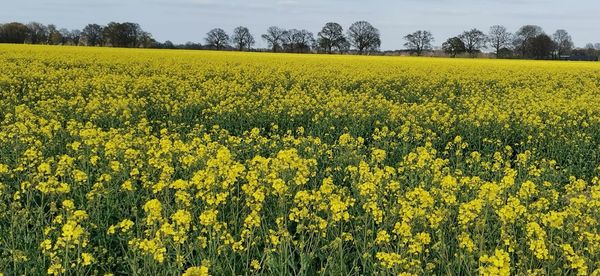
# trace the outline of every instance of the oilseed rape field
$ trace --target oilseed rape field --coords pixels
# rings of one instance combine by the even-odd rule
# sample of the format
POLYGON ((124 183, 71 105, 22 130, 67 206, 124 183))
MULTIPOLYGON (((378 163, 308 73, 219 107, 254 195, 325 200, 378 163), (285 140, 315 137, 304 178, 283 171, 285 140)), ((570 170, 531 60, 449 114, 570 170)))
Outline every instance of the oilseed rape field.
POLYGON ((588 63, 346 56, 4 45, 0 46, 0 272, 9 275, 473 275, 600 275, 600 63, 588 63))

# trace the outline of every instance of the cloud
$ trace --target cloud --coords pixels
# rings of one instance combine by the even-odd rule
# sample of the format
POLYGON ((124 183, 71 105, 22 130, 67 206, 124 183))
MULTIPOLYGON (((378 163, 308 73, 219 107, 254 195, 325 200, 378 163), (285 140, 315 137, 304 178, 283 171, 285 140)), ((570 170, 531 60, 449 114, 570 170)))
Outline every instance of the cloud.
POLYGON ((14 1, 4 0, 0 13, 1 21, 37 21, 47 24, 53 23, 61 27, 81 28, 90 22, 105 24, 110 21, 131 21, 138 22, 159 40, 171 40, 178 43, 190 40, 200 42, 206 32, 217 26, 231 31, 235 26, 246 25, 258 37, 268 26, 275 25, 287 28, 305 28, 316 34, 325 22, 336 21, 346 28, 354 21, 367 20, 382 32, 383 49, 401 48, 403 43, 402 37, 407 33, 420 29, 432 30, 439 42, 464 30, 475 27, 485 30, 491 25, 502 24, 513 31, 524 24, 539 24, 549 33, 558 28, 565 28, 571 33, 577 45, 599 40, 595 26, 599 24, 600 0, 578 0, 576 4, 562 0, 359 0, 24 0, 14 1))
POLYGON ((211 0, 187 0, 194 4, 205 5, 213 4, 217 3, 217 1, 211 0))
POLYGON ((291 0, 283 0, 281 1, 277 1, 276 4, 282 6, 293 6, 301 4, 297 1, 291 0))

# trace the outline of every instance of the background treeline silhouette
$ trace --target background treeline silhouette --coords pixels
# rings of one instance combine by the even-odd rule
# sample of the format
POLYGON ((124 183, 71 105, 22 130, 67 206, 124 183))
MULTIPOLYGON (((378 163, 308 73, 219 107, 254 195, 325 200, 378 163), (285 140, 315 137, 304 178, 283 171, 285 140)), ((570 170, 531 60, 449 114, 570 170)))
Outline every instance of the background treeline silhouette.
POLYGON ((58 29, 54 24, 46 25, 35 22, 26 24, 15 22, 0 25, 0 43, 5 43, 92 46, 137 48, 192 49, 286 52, 295 53, 363 54, 382 55, 408 55, 515 58, 538 59, 597 60, 600 55, 600 43, 589 43, 583 48, 576 48, 567 30, 558 30, 549 36, 541 27, 534 25, 525 25, 512 34, 505 27, 498 25, 492 26, 487 33, 477 29, 468 30, 446 40, 438 48, 433 45, 435 41, 433 34, 426 30, 419 30, 404 36, 405 50, 381 51, 381 36, 379 30, 366 21, 356 21, 345 30, 340 24, 333 22, 326 23, 316 35, 306 29, 286 29, 274 26, 268 28, 260 37, 269 47, 262 49, 254 48, 256 38, 247 27, 239 26, 229 33, 220 28, 210 30, 204 39, 204 44, 192 42, 181 44, 175 44, 170 41, 158 42, 137 23, 125 22, 111 22, 106 25, 90 24, 79 30, 58 29))

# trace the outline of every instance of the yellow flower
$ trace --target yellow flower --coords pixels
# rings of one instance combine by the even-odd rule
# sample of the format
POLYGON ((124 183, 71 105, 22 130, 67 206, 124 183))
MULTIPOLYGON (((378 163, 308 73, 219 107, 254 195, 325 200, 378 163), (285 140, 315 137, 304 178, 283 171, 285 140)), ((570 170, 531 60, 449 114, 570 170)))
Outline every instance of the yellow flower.
POLYGON ((186 226, 190 225, 191 221, 191 216, 189 212, 185 210, 178 210, 178 211, 174 213, 171 217, 172 220, 176 223, 182 226, 186 226))
POLYGON ((540 225, 535 222, 531 222, 526 225, 527 232, 527 236, 529 240, 529 248, 534 254, 538 259, 543 260, 547 259, 549 254, 545 242, 546 236, 546 232, 542 229, 540 225))
POLYGON ((143 208, 147 215, 146 220, 147 224, 150 225, 162 219, 162 205, 159 200, 155 199, 151 199, 153 200, 150 200, 145 203, 143 208))
POLYGON ((164 258, 166 251, 167 251, 159 237, 156 237, 152 239, 145 239, 139 240, 135 239, 130 241, 129 244, 135 246, 147 254, 151 255, 156 262, 162 263, 164 262, 164 258))
POLYGON ((518 193, 521 198, 523 199, 527 199, 531 197, 536 195, 537 193, 536 184, 531 181, 525 181, 521 186, 518 193))
POLYGON ((386 153, 385 150, 378 149, 374 149, 372 152, 372 158, 375 162, 379 162, 379 163, 384 161, 386 157, 386 153))
POLYGON ((570 268, 576 270, 578 275, 587 275, 588 271, 588 267, 586 263, 584 258, 575 253, 573 249, 570 244, 562 244, 561 247, 563 251, 565 256, 570 263, 570 268))
POLYGON ((135 189, 131 181, 130 180, 126 180, 128 181, 123 182, 121 186, 121 190, 124 191, 134 191, 135 189))
POLYGON ((518 199, 514 197, 510 197, 506 205, 496 211, 499 216, 501 221, 505 224, 512 224, 528 210, 522 205, 518 199))
POLYGON ((71 144, 71 148, 75 151, 79 150, 79 149, 81 145, 81 143, 77 141, 76 141, 72 143, 71 144))
POLYGON ((67 269, 63 268, 62 264, 58 263, 54 263, 48 268, 47 273, 49 274, 56 275, 60 275, 66 272, 66 270, 67 269))
POLYGON ((62 227, 62 232, 61 236, 65 242, 69 243, 70 242, 74 242, 72 243, 78 244, 80 243, 80 239, 85 232, 85 231, 82 226, 77 223, 77 222, 72 220, 68 220, 62 227))
POLYGON ((7 165, 0 163, 0 175, 3 174, 5 174, 9 172, 9 167, 7 165))
POLYGON ((204 266, 199 266, 201 267, 191 267, 186 270, 182 275, 183 276, 206 276, 210 275, 209 272, 208 268, 204 266))
POLYGON ((494 255, 488 256, 487 254, 480 257, 479 260, 481 264, 479 268, 479 274, 488 276, 503 275, 510 275, 510 255, 502 250, 496 249, 494 255))
POLYGON ((48 239, 46 239, 40 244, 40 248, 41 248, 43 253, 45 253, 51 249, 52 247, 52 241, 48 239))
POLYGON ((134 223, 134 222, 128 219, 123 219, 118 225, 118 226, 121 230, 121 232, 126 232, 133 227, 134 223))
POLYGON ((459 245, 459 247, 464 249, 468 252, 470 253, 474 251, 475 249, 475 245, 471 238, 470 238, 469 234, 465 233, 461 233, 458 237, 459 245))
POLYGON ((87 253, 83 252, 85 253, 81 253, 82 263, 83 266, 87 266, 92 264, 95 260, 91 254, 89 253, 87 253))
POLYGON ((73 178, 76 182, 80 183, 84 182, 88 180, 87 174, 84 172, 80 170, 74 170, 73 173, 73 178))
POLYGON ((390 269, 395 267, 406 262, 400 255, 396 253, 378 252, 376 254, 377 261, 378 260, 383 267, 390 269))
POLYGON ((385 230, 381 230, 379 231, 378 231, 375 243, 379 245, 383 245, 389 243, 390 241, 390 235, 385 230))
POLYGON ((200 223, 205 226, 211 226, 215 223, 217 222, 217 217, 218 211, 216 210, 209 210, 202 212, 199 219, 200 219, 200 223))
POLYGON ((191 185, 189 182, 184 180, 179 179, 171 183, 170 187, 174 189, 180 190, 184 190, 188 189, 191 185))
POLYGON ((115 172, 119 172, 121 168, 121 165, 119 161, 111 161, 109 165, 111 169, 115 172))
POLYGON ((415 235, 412 242, 409 246, 409 248, 408 252, 413 253, 419 253, 423 252, 423 248, 426 244, 427 246, 431 241, 430 235, 427 233, 422 232, 415 235))
POLYGON ((310 272, 326 275, 344 272, 369 275, 442 275, 446 268, 461 268, 457 273, 490 275, 599 274, 600 236, 600 186, 598 145, 600 125, 600 63, 570 63, 543 61, 395 58, 315 55, 307 56, 221 52, 145 51, 133 49, 12 45, 0 44, 0 239, 0 265, 7 275, 46 272, 59 275, 100 274, 116 269, 119 274, 246 274, 281 274, 281 266, 297 267, 297 253, 322 259, 310 272), (228 265, 232 259, 244 265, 228 265))
POLYGON ((45 163, 40 164, 37 169, 38 171, 38 173, 48 175, 51 173, 51 167, 49 163, 43 162, 45 163))
POLYGON ((561 229, 563 227, 564 221, 567 215, 566 213, 562 212, 551 211, 551 212, 543 216, 543 220, 544 224, 557 229, 561 229))
POLYGON ((458 215, 459 224, 464 227, 468 225, 471 222, 478 217, 484 205, 484 204, 483 200, 477 199, 467 203, 461 204, 459 208, 459 217, 458 215))
POLYGON ((72 200, 64 200, 62 203, 63 208, 68 211, 71 210, 73 210, 75 208, 74 203, 72 200))

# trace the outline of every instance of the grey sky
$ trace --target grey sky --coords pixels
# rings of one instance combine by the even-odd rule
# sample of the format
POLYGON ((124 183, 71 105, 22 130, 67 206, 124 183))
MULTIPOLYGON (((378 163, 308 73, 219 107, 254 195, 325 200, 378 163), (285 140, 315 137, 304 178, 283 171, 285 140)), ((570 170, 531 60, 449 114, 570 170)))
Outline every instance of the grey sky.
POLYGON ((268 26, 275 25, 287 28, 305 28, 316 34, 325 23, 331 21, 338 22, 346 29, 354 21, 367 20, 380 30, 382 37, 382 50, 403 48, 403 35, 418 29, 431 30, 436 38, 435 45, 439 45, 448 38, 470 28, 478 28, 486 32, 491 25, 498 24, 504 25, 513 32, 523 24, 539 24, 549 35, 559 28, 563 28, 570 32, 576 45, 581 47, 590 42, 600 42, 600 0, 401 0, 397 1, 385 0, 202 0, 0 0, 0 22, 18 21, 23 22, 36 21, 46 24, 53 23, 60 27, 81 29, 88 23, 106 24, 111 21, 127 21, 139 23, 159 41, 170 40, 176 43, 189 41, 202 42, 206 32, 215 27, 220 27, 230 32, 238 25, 248 26, 257 39, 259 48, 265 46, 260 36, 268 26))

